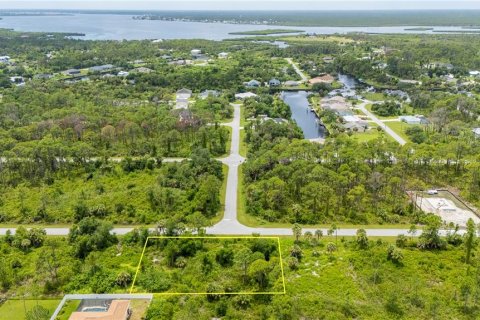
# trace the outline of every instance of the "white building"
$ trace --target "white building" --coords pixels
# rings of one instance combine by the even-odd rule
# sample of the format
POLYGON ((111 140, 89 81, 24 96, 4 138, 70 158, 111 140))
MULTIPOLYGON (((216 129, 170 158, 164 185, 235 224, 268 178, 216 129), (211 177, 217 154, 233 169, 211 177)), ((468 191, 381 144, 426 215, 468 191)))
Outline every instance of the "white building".
POLYGON ((230 54, 226 52, 222 52, 218 54, 218 58, 221 59, 227 59, 229 55, 230 54))
POLYGON ((235 94, 235 98, 241 100, 247 99, 248 98, 257 97, 257 95, 251 92, 247 92, 245 93, 241 93, 235 94))
POLYGON ((10 61, 10 57, 8 56, 0 56, 0 63, 8 63, 10 61))

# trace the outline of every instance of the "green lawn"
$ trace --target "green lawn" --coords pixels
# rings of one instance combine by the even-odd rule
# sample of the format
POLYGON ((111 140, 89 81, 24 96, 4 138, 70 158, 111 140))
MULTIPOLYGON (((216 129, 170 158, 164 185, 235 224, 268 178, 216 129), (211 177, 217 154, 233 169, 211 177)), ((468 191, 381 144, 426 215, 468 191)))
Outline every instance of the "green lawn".
POLYGON ((81 300, 68 300, 64 305, 56 319, 57 320, 68 320, 71 314, 76 311, 79 306, 81 302, 81 300))
POLYGON ((49 311, 51 316, 61 300, 7 300, 4 304, 0 306, 0 320, 16 320, 25 319, 27 312, 37 305, 39 305, 45 308, 49 311))
POLYGON ((399 122, 385 122, 386 125, 394 131, 406 141, 409 142, 411 142, 410 138, 408 136, 405 132, 405 131, 407 128, 416 126, 418 125, 411 125, 401 121, 399 122))
POLYGON ((379 93, 367 92, 361 94, 365 99, 373 101, 384 101, 386 98, 383 93, 379 93))
POLYGON ((221 204, 220 209, 215 217, 211 220, 212 224, 215 224, 221 221, 224 215, 224 210, 226 194, 227 180, 229 169, 227 165, 223 164, 222 169, 224 177, 220 191, 220 200, 221 204))
POLYGON ((239 154, 244 157, 246 157, 248 150, 247 143, 246 145, 245 138, 245 130, 240 130, 240 139, 239 154))

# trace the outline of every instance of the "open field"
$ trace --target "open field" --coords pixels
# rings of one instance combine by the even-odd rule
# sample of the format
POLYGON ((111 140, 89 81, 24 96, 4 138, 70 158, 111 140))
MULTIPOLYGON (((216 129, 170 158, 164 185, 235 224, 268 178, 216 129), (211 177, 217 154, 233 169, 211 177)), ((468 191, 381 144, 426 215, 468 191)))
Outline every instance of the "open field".
POLYGON ((26 312, 30 311, 34 307, 38 305, 46 308, 52 315, 56 308, 60 301, 61 300, 8 300, 2 305, 0 305, 0 320, 6 320, 25 319, 26 315, 26 312))

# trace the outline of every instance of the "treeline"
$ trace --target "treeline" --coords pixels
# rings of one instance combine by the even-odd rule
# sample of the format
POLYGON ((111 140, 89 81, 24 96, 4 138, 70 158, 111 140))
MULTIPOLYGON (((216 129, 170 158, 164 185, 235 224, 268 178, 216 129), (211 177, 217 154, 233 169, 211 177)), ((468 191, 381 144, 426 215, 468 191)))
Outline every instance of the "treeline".
POLYGON ((247 213, 269 222, 296 222, 309 224, 337 222, 366 224, 371 223, 382 224, 408 222, 422 223, 426 216, 414 208, 406 195, 406 190, 424 190, 434 186, 453 186, 459 188, 467 199, 474 202, 478 201, 479 184, 478 143, 474 143, 471 147, 461 141, 452 141, 448 144, 435 147, 425 144, 401 147, 382 138, 365 143, 358 143, 341 135, 323 145, 312 144, 306 141, 297 140, 286 131, 282 131, 282 126, 270 123, 268 133, 262 135, 262 127, 246 135, 250 148, 250 156, 243 169, 246 186, 245 191, 247 213), (279 136, 272 136, 269 132, 278 132, 279 136))
POLYGON ((90 160, 80 165, 75 162, 58 162, 54 160, 47 164, 54 166, 46 168, 43 163, 30 161, 7 161, 1 173, 3 191, 0 200, 0 222, 39 223, 68 223, 77 222, 89 217, 122 224, 154 224, 158 223, 180 225, 194 222, 203 227, 209 225, 211 219, 215 218, 221 210, 220 190, 224 177, 221 163, 211 158, 207 150, 199 149, 192 154, 191 159, 176 163, 163 163, 161 158, 131 158, 107 160, 101 159, 90 160), (40 178, 32 175, 44 176, 40 178))

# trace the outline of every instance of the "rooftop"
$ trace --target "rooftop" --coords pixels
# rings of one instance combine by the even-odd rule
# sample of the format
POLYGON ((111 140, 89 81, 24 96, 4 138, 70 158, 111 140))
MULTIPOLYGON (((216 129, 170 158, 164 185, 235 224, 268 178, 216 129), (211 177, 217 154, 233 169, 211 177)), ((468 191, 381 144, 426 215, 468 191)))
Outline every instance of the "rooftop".
MULTIPOLYGON (((130 302, 129 300, 113 300, 109 307, 107 311, 87 311, 73 312, 69 318, 69 320, 126 320, 128 317, 130 302)), ((100 309, 102 307, 97 307, 100 309)), ((89 308, 92 310, 92 307, 89 308)))

